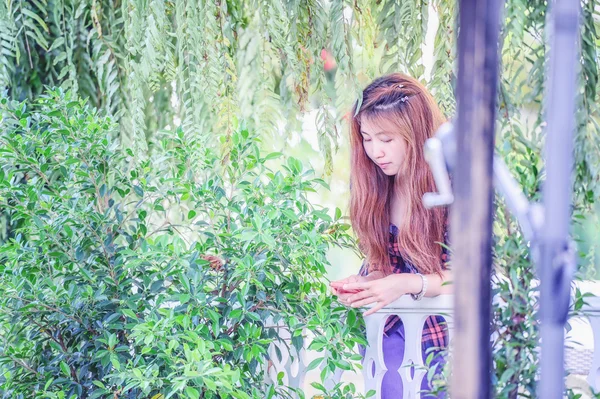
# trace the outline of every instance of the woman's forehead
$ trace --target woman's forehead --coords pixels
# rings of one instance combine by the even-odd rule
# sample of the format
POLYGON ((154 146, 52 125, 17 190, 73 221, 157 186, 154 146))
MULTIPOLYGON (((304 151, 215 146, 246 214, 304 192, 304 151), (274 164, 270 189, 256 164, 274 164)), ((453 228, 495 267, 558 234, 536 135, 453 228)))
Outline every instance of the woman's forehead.
POLYGON ((361 127, 361 131, 365 133, 371 134, 375 134, 383 132, 388 133, 399 132, 400 127, 398 123, 390 118, 369 116, 362 115, 360 121, 361 127))

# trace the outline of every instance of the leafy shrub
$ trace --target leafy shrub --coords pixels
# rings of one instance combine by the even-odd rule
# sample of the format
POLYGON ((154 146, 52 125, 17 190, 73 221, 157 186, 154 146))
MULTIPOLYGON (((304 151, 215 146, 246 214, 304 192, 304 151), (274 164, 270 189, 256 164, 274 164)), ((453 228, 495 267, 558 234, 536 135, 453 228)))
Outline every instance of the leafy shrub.
MULTIPOLYGON (((288 344, 300 349, 307 333, 314 335, 310 348, 327 354, 322 380, 337 368, 351 369, 358 358, 354 351, 355 343, 366 343, 361 335, 361 318, 333 302, 323 281, 328 246, 335 245, 354 247, 338 209, 333 216, 308 202, 307 194, 325 183, 311 174, 297 159, 289 158, 275 171, 266 166, 281 154, 261 155, 257 136, 241 128, 223 144, 228 155, 223 159, 180 130, 161 133, 157 155, 141 161, 132 150, 120 151, 114 138, 118 135, 116 125, 67 93, 52 90, 32 105, 2 100, 0 140, 0 207, 6 210, 14 227, 14 236, 0 246, 0 391, 6 398, 270 398, 276 393, 288 398, 292 391, 280 383, 265 383, 265 369, 269 367, 267 350, 283 327, 293 334, 288 344)), ((334 397, 355 397, 353 385, 338 385, 332 392, 334 397)))

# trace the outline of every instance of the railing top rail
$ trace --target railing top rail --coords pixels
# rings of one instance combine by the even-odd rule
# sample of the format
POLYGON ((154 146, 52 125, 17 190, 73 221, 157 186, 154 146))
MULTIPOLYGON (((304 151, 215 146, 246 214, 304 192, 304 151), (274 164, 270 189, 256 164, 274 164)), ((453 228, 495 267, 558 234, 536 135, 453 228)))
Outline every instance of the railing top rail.
POLYGON ((376 313, 381 314, 387 314, 385 313, 393 314, 401 311, 404 313, 432 313, 432 314, 440 312, 445 313, 452 312, 454 303, 454 296, 450 294, 446 294, 431 298, 424 298, 418 302, 408 296, 404 296, 388 305, 376 313))
POLYGON ((582 308, 582 311, 587 314, 591 314, 598 315, 600 314, 600 297, 588 297, 584 299, 585 303, 582 308))

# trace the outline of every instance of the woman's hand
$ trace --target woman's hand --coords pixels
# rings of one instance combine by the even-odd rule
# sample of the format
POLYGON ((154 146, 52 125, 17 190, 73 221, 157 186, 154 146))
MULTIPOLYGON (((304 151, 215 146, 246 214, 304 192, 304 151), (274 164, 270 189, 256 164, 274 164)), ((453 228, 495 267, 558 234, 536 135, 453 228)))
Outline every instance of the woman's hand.
POLYGON ((356 289, 349 289, 351 290, 343 289, 345 285, 353 283, 361 283, 371 281, 377 279, 383 278, 383 272, 376 271, 368 275, 369 276, 352 275, 343 279, 330 282, 330 289, 333 295, 338 296, 338 301, 345 305, 349 306, 348 298, 353 294, 354 294, 360 291, 356 289))
POLYGON ((404 273, 402 274, 392 274, 382 278, 370 281, 354 282, 350 282, 343 285, 342 289, 347 292, 356 292, 348 296, 347 301, 350 306, 355 308, 376 304, 362 315, 366 316, 371 315, 402 296, 406 294, 419 292, 421 281, 419 276, 412 274, 404 273))
POLYGON ((367 276, 353 275, 343 279, 335 281, 330 282, 330 287, 332 294, 337 296, 339 302, 346 306, 349 306, 348 298, 353 294, 359 291, 354 290, 350 291, 343 290, 343 285, 351 283, 368 282, 367 276))
POLYGON ((369 281, 366 276, 355 275, 351 275, 343 279, 330 282, 330 286, 332 293, 336 295, 341 292, 358 292, 356 291, 347 291, 343 289, 343 285, 350 283, 365 282, 369 281))

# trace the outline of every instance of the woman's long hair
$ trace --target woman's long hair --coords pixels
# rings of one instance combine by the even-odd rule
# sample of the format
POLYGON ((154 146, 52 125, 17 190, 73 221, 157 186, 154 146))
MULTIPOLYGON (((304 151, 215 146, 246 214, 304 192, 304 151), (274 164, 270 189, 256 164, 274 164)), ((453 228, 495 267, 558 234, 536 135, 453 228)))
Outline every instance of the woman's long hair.
POLYGON ((443 208, 425 209, 422 199, 424 193, 436 191, 433 176, 424 158, 424 143, 445 120, 435 101, 426 88, 415 79, 400 73, 394 73, 376 79, 364 89, 362 102, 358 111, 354 105, 351 122, 351 185, 350 218, 361 249, 366 257, 370 271, 379 270, 392 273, 388 248, 390 221, 390 205, 394 191, 407 202, 405 216, 398 235, 398 246, 403 258, 410 262, 423 274, 442 273, 441 252, 447 213, 443 208), (397 135, 407 142, 403 170, 396 176, 387 176, 365 153, 361 131, 361 121, 364 117, 374 122, 385 120, 397 125, 397 135))

